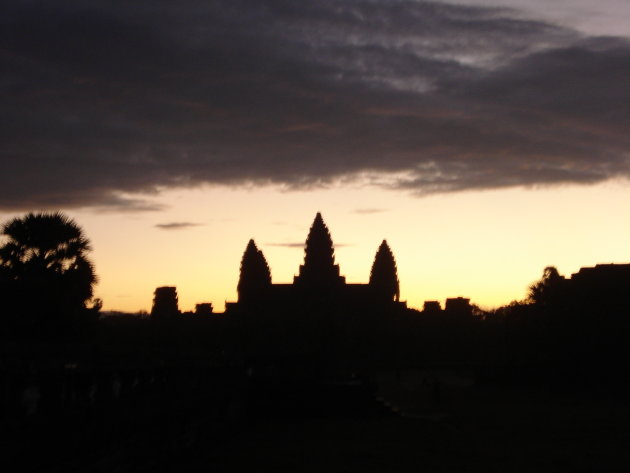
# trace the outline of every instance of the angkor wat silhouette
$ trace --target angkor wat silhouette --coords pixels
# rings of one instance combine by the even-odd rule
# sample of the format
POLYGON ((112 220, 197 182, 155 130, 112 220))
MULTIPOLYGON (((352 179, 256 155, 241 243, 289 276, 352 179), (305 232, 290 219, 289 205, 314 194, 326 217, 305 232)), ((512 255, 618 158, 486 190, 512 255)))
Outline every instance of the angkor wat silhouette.
MULTIPOLYGON (((225 315, 282 313, 309 312, 333 312, 354 313, 377 312, 383 315, 409 310, 405 301, 401 301, 396 261, 386 240, 382 240, 375 254, 368 283, 347 283, 335 261, 334 245, 328 228, 318 211, 310 228, 304 247, 304 261, 292 283, 273 283, 269 266, 263 253, 252 238, 247 244, 240 264, 240 275, 237 287, 238 298, 237 302, 226 302, 225 315)), ((165 286, 156 288, 151 317, 169 319, 178 315, 176 287, 165 286)), ((469 316, 473 313, 469 298, 457 297, 447 299, 444 311, 438 301, 426 301, 425 313, 469 316)), ((195 315, 212 315, 212 304, 204 303, 202 311, 195 309, 195 315)))
POLYGON ((392 252, 385 239, 379 246, 374 259, 369 280, 367 284, 348 283, 340 273, 339 265, 335 263, 334 245, 329 231, 319 211, 311 226, 305 245, 304 264, 300 265, 298 274, 294 278, 293 283, 277 284, 272 283, 269 267, 262 251, 258 249, 253 239, 248 242, 242 259, 238 287, 238 301, 226 303, 226 313, 234 313, 253 310, 280 310, 287 307, 328 307, 357 309, 376 305, 405 308, 407 303, 400 301, 399 284, 396 263, 392 252))

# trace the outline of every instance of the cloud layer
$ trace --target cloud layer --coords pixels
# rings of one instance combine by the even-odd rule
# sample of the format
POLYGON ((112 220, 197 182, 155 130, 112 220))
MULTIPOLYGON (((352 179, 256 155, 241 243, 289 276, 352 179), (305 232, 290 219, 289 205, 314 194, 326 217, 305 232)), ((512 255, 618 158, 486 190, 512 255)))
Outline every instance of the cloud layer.
POLYGON ((163 223, 155 224, 155 227, 162 230, 181 230, 202 225, 203 224, 191 222, 170 222, 168 223, 163 223))
POLYGON ((220 0, 201 2, 138 1, 133 3, 79 0, 53 2, 15 1, 4 7, 0 20, 0 65, 5 72, 0 79, 0 208, 100 206, 141 210, 150 208, 135 194, 203 184, 278 184, 289 188, 321 185, 340 179, 359 179, 377 185, 424 193, 561 183, 592 183, 630 174, 630 110, 625 104, 630 103, 630 42, 622 38, 587 37, 551 24, 528 20, 516 11, 409 0, 321 0, 313 3, 284 0, 220 0))

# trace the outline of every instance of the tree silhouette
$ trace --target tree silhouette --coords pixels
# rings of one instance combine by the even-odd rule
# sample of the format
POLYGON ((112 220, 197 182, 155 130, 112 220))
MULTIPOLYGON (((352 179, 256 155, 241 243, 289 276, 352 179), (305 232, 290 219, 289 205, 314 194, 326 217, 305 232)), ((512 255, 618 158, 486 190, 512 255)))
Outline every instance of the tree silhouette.
POLYGON ((558 271, 554 266, 549 266, 544 269, 542 278, 537 282, 529 286, 528 296, 528 300, 536 305, 547 306, 557 302, 564 292, 566 280, 558 271))
POLYGON ((377 251, 371 271, 369 283, 374 289, 377 294, 381 295, 389 300, 399 301, 399 283, 397 275, 397 268, 393 254, 385 239, 383 241, 377 251))
POLYGON ((92 263, 86 258, 91 247, 81 228, 70 218, 59 212, 52 213, 30 213, 23 217, 17 217, 5 223, 2 228, 2 233, 7 239, 0 249, 0 264, 4 289, 9 292, 8 296, 12 303, 12 311, 37 318, 54 314, 68 316, 84 311, 93 294, 93 286, 97 280, 92 263))
POLYGON ((253 239, 250 239, 248 243, 242 258, 240 272, 240 276, 237 288, 240 301, 252 299, 260 296, 265 290, 271 286, 271 276, 268 264, 262 252, 257 247, 253 239))

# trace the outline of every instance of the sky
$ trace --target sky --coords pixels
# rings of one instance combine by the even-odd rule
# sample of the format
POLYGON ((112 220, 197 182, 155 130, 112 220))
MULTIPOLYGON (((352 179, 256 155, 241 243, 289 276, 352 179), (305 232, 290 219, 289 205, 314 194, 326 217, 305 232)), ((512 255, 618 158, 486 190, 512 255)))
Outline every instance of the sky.
POLYGON ((0 8, 0 218, 4 220, 33 210, 63 210, 78 221, 94 245, 92 256, 100 281, 95 291, 107 310, 150 310, 153 289, 161 285, 177 285, 182 310, 191 310, 197 302, 211 301, 218 310, 235 297, 240 259, 249 238, 254 238, 269 262, 274 282, 290 282, 303 258, 302 246, 316 211, 321 211, 335 241, 337 260, 349 282, 366 282, 377 245, 387 238, 397 260, 402 299, 419 308, 423 301, 463 295, 483 307, 494 307, 525 296, 527 285, 539 278, 545 265, 555 265, 565 275, 599 262, 630 262, 630 136, 627 132, 630 121, 630 3, 625 0, 452 0, 443 3, 414 0, 326 0, 303 2, 287 0, 141 1, 7 1, 0 8))

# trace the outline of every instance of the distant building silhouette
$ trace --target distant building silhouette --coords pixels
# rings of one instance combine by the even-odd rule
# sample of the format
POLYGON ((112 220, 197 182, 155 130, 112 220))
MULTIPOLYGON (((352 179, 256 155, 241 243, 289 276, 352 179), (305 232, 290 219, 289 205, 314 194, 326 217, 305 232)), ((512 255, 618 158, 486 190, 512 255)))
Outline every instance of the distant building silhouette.
POLYGON ((170 286, 156 287, 151 313, 151 317, 158 319, 165 319, 177 317, 180 313, 178 306, 178 299, 176 287, 170 286))
POLYGON ((576 273, 567 278, 559 274, 556 268, 552 266, 545 268, 542 279, 532 284, 529 289, 529 300, 538 306, 557 310, 561 308, 572 311, 585 312, 618 312, 630 308, 630 300, 628 296, 630 289, 630 264, 598 264, 593 267, 583 267, 576 273))
POLYGON ((445 308, 445 313, 449 315, 460 316, 472 316, 472 307, 470 303, 470 299, 461 297, 456 298, 450 298, 446 299, 445 308))
POLYGON ((426 314, 438 314, 442 312, 442 309, 439 301, 425 301, 423 307, 423 312, 426 314))
POLYGON ((566 280, 568 292, 576 303, 589 306, 596 305, 603 309, 613 309, 624 310, 630 308, 630 264, 598 264, 594 267, 583 267, 576 273, 572 274, 570 279, 566 280))
POLYGON ((381 243, 376 254, 368 284, 349 284, 340 273, 339 265, 335 264, 334 246, 330 233, 322 217, 321 213, 317 213, 309 231, 305 245, 304 263, 300 266, 292 284, 273 284, 265 257, 252 240, 248 242, 241 263, 241 271, 238 287, 238 303, 226 303, 226 313, 232 313, 250 309, 271 311, 302 307, 314 308, 323 305, 330 308, 362 308, 387 305, 401 307, 406 307, 405 302, 400 302, 399 285, 395 260, 390 248, 385 240, 381 243))
POLYGON ((195 308, 194 315, 199 316, 208 316, 213 315, 213 307, 212 303, 199 303, 194 306, 196 307, 195 308))
POLYGON ((627 296, 630 290, 630 264, 598 264, 594 267, 583 267, 576 273, 572 274, 570 280, 575 286, 587 288, 610 293, 622 293, 627 296))

